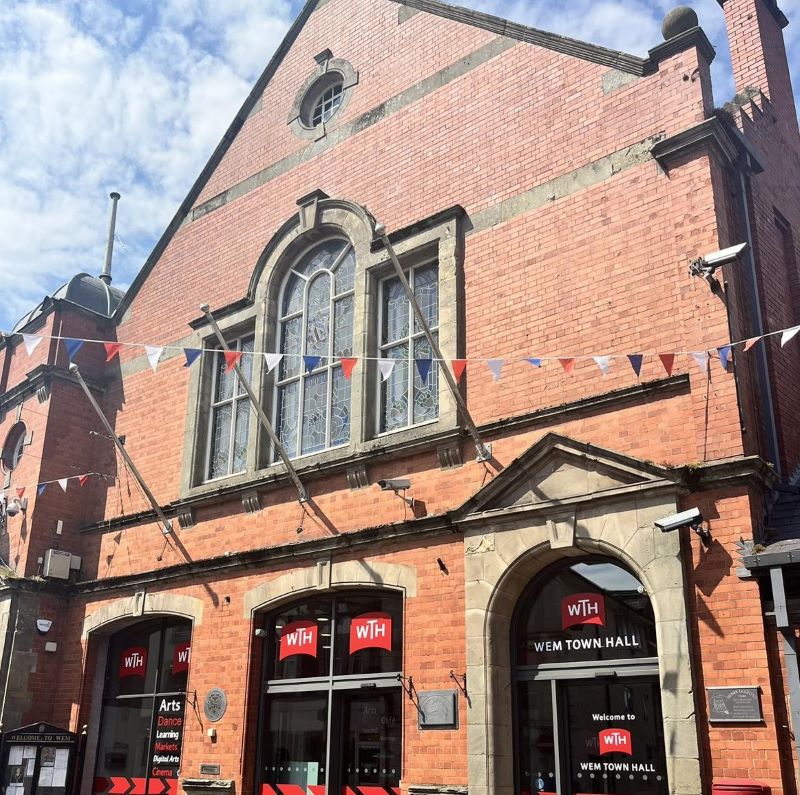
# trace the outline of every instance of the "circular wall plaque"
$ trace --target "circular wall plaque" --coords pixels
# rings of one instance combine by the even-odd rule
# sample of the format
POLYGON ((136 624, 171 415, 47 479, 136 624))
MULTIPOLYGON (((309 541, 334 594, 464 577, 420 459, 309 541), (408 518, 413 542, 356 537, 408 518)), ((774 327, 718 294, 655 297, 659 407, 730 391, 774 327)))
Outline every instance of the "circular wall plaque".
POLYGON ((227 707, 227 698, 225 692, 221 689, 217 688, 213 688, 206 694, 204 705, 204 713, 207 719, 213 722, 219 721, 223 716, 227 707))

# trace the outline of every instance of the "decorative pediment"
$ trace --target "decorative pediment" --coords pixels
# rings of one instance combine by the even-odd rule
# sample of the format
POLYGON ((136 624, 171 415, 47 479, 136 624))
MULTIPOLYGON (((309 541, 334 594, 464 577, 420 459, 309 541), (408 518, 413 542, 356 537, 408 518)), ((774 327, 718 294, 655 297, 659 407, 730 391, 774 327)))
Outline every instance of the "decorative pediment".
POLYGON ((679 478, 672 470, 606 449, 550 432, 510 464, 494 480, 479 491, 458 511, 461 516, 505 509, 539 505, 566 506, 588 499, 651 488, 679 486, 679 478))

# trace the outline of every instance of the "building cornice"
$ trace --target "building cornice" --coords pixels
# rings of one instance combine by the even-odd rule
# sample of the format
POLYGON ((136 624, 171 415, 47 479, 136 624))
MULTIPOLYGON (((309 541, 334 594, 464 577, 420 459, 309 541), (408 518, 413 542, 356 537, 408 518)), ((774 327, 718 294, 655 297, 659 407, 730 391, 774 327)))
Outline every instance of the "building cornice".
POLYGON ((651 62, 656 64, 681 52, 694 48, 698 50, 702 58, 709 64, 715 59, 716 51, 701 27, 694 27, 669 39, 650 49, 648 54, 651 62))
MULTIPOLYGON (((0 396, 0 416, 34 394, 42 387, 49 391, 51 383, 55 380, 76 385, 77 381, 69 372, 60 367, 48 364, 41 364, 26 374, 25 378, 0 396)), ((87 383, 93 391, 103 395, 106 389, 105 383, 90 377, 84 377, 87 383)))

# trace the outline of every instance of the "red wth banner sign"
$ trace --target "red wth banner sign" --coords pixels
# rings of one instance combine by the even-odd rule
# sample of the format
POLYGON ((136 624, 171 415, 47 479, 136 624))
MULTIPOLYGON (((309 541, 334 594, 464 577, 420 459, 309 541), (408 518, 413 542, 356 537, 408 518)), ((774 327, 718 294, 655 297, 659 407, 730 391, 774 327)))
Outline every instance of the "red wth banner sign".
POLYGON ((602 730, 599 734, 599 749, 600 755, 611 753, 622 753, 632 756, 632 743, 630 731, 618 728, 602 730))
POLYGON ((352 618, 350 629, 350 654, 368 648, 380 648, 391 652, 392 620, 390 615, 382 612, 371 612, 352 618))
POLYGON ((185 642, 177 645, 176 646, 173 653, 172 668, 172 673, 175 674, 181 672, 188 671, 191 657, 191 646, 190 642, 185 642))
POLYGON ((577 625, 591 624, 605 626, 605 604, 603 595, 592 593, 581 593, 563 598, 561 602, 562 630, 577 625))
POLYGON ((309 620, 299 620, 286 625, 281 631, 279 660, 283 660, 289 656, 304 654, 317 658, 318 628, 316 622, 309 620))
POLYGON ((148 650, 144 647, 130 647, 122 652, 120 658, 119 671, 118 675, 120 679, 130 676, 138 676, 145 677, 148 650))

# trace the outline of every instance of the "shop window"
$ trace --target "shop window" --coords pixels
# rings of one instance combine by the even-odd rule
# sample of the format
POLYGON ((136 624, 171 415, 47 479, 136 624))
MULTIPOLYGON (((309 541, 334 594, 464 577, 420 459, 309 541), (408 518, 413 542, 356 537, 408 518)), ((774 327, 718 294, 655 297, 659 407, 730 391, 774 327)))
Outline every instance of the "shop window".
POLYGON ((95 770, 95 792, 119 791, 119 780, 116 786, 112 779, 127 779, 135 791, 170 794, 176 793, 184 724, 186 689, 191 653, 191 621, 170 618, 138 623, 115 634, 109 643, 101 723, 95 770))
POLYGON ((598 793, 621 795, 666 795, 668 790, 654 617, 650 601, 640 581, 620 565, 607 560, 593 559, 560 567, 537 578, 521 598, 515 614, 512 633, 515 726, 516 792, 522 795, 587 795, 598 793))
POLYGON ((261 795, 278 795, 294 784, 315 795, 320 795, 331 784, 331 792, 340 792, 344 788, 380 787, 388 793, 400 786, 402 749, 402 692, 397 679, 402 670, 402 598, 387 593, 353 594, 322 597, 294 604, 268 617, 261 723, 261 744, 258 764, 261 795))

